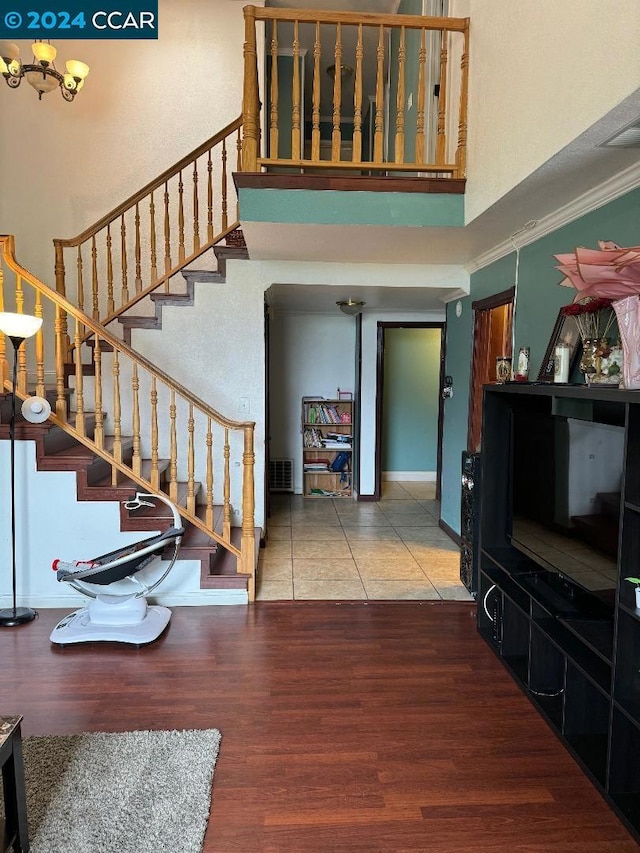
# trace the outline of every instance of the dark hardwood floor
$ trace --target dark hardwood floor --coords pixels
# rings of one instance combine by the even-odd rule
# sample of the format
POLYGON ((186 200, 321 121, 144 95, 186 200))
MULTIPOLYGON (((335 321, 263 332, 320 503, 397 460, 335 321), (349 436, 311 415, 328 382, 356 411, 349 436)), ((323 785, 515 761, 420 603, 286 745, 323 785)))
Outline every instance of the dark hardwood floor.
POLYGON ((530 851, 631 852, 639 847, 475 631, 475 604, 451 602, 361 603, 260 602, 250 607, 175 608, 169 630, 156 644, 142 649, 107 645, 52 647, 47 637, 62 611, 42 611, 37 622, 12 629, 0 629, 0 659, 2 663, 2 714, 24 714, 24 735, 163 728, 220 728, 223 740, 214 779, 212 811, 204 853, 378 853, 445 853, 530 851))

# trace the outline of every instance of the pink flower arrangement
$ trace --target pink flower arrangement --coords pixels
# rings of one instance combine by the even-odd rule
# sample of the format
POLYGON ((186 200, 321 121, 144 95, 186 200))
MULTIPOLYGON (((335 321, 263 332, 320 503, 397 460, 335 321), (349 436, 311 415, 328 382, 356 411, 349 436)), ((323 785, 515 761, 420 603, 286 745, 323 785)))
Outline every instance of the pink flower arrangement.
POLYGON ((566 277, 559 283, 563 286, 574 287, 576 291, 574 303, 589 297, 608 298, 615 301, 632 295, 640 294, 640 247, 623 248, 610 241, 599 241, 599 250, 577 247, 573 253, 553 256, 560 262, 556 268, 566 277))

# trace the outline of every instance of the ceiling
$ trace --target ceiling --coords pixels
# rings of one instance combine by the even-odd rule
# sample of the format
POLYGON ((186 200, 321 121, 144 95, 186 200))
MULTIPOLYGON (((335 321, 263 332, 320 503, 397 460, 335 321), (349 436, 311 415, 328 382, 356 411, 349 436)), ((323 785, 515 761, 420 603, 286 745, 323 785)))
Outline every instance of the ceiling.
POLYGON ((281 312, 298 313, 339 314, 337 301, 351 299, 365 302, 363 313, 391 313, 442 312, 447 301, 460 293, 450 288, 410 287, 394 287, 341 285, 273 284, 266 293, 266 300, 269 306, 281 312))

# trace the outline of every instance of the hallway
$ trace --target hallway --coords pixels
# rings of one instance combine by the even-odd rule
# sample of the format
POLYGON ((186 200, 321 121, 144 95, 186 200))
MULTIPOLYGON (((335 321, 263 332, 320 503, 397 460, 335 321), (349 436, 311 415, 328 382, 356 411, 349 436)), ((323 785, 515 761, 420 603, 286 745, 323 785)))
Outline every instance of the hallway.
POLYGON ((439 507, 435 499, 435 484, 420 482, 388 482, 383 485, 383 498, 377 503, 337 499, 315 500, 296 495, 275 494, 271 496, 271 514, 268 527, 268 543, 259 556, 257 600, 473 600, 459 579, 459 547, 438 527, 439 507))

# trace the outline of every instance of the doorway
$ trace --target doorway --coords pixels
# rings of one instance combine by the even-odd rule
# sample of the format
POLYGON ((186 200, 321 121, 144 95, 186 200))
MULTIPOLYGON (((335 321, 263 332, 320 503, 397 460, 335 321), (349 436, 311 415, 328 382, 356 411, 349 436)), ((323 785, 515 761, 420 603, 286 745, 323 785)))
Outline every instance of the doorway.
POLYGON ((375 501, 381 498, 383 479, 436 481, 435 497, 439 501, 442 451, 443 403, 441 393, 444 370, 445 347, 444 322, 378 322, 377 345, 376 435, 375 446, 375 501))

